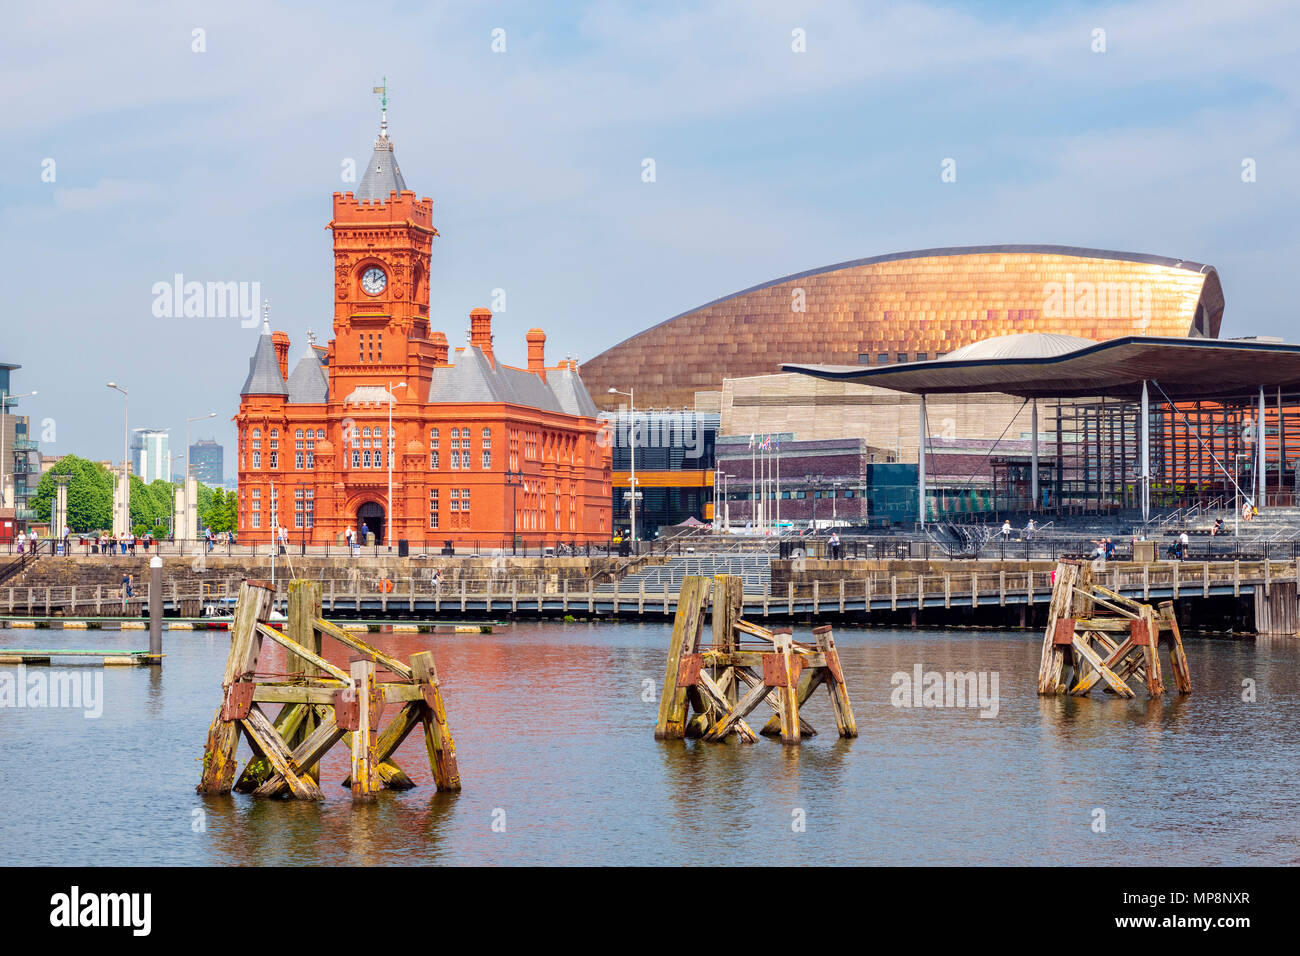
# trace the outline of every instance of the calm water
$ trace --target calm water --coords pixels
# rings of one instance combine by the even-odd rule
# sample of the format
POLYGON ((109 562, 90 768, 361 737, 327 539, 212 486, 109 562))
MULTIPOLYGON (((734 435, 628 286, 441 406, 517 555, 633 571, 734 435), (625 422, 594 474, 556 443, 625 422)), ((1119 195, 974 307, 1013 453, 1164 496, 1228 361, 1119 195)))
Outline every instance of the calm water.
MULTIPOLYGON (((222 632, 164 635, 169 655, 163 671, 116 667, 104 671, 105 713, 95 720, 69 709, 0 709, 0 844, 5 864, 622 863, 1155 864, 1300 863, 1300 737, 1296 730, 1300 641, 1187 639, 1196 694, 1190 698, 1044 700, 1034 694, 1040 637, 1018 632, 836 630, 861 736, 841 743, 822 692, 804 711, 822 734, 793 749, 764 737, 755 745, 656 742, 652 736, 668 634, 667 625, 521 623, 492 635, 371 635, 371 640, 402 657, 431 646, 437 655, 465 789, 458 796, 435 793, 418 733, 408 738, 397 759, 421 786, 356 809, 339 784, 348 771, 340 748, 327 761, 324 803, 199 797, 194 793, 207 726, 217 705, 229 636, 222 632), (904 709, 890 705, 891 675, 920 663, 928 670, 996 671, 1001 705, 996 719, 980 719, 976 710, 904 709), (1240 700, 1244 678, 1256 681, 1257 702, 1240 700), (1092 832, 1093 808, 1106 811, 1106 833, 1092 832), (491 829, 495 811, 504 811, 505 833, 491 829), (194 832, 195 809, 202 809, 207 829, 194 832), (800 810, 807 829, 794 832, 800 810)), ((137 647, 148 641, 144 633, 0 631, 0 645, 137 647)))

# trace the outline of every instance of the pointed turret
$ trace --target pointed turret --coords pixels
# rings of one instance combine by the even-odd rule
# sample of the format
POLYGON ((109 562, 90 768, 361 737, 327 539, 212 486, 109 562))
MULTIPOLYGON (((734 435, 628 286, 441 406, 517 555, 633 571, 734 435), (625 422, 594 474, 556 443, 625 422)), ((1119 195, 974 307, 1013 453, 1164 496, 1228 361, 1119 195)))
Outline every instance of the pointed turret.
POLYGON ((249 363, 250 371, 240 392, 241 396, 260 395, 288 396, 288 389, 280 365, 269 324, 269 306, 264 302, 264 323, 257 347, 249 363))
POLYGON ((288 380, 288 400, 290 404, 309 403, 322 403, 328 400, 328 376, 320 358, 320 353, 310 339, 307 350, 294 369, 288 380))

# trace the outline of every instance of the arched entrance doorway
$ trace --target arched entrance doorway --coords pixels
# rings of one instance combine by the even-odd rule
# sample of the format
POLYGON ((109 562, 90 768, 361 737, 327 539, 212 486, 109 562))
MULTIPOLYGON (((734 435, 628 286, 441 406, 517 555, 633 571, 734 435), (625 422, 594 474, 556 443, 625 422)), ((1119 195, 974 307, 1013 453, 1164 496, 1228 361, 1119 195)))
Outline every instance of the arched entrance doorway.
POLYGON ((376 544, 384 544, 385 518, 385 512, 383 506, 376 502, 367 502, 357 509, 356 520, 356 527, 359 543, 366 544, 366 532, 374 533, 376 544))

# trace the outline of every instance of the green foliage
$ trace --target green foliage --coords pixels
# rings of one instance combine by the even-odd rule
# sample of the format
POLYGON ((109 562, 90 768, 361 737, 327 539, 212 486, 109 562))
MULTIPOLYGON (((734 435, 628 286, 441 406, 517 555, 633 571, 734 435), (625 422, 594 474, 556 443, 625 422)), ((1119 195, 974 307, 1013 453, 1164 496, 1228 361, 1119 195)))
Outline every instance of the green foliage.
POLYGON ((82 533, 112 527, 113 475, 108 469, 96 463, 74 455, 66 455, 59 460, 50 471, 41 477, 35 494, 31 500, 31 506, 41 521, 48 522, 51 518, 52 504, 56 494, 55 474, 71 475, 68 491, 68 526, 72 531, 82 533))
POLYGON ((235 492, 228 492, 219 487, 215 488, 199 485, 198 496, 198 512, 200 528, 206 527, 218 533, 235 530, 236 519, 237 497, 235 492))
MULTIPOLYGON (((68 525, 73 532, 82 533, 111 529, 113 521, 112 513, 114 473, 102 465, 74 455, 64 455, 40 481, 30 503, 40 521, 49 522, 56 490, 55 474, 71 475, 68 491, 68 525)), ((173 515, 175 485, 160 478, 147 485, 137 476, 131 475, 130 515, 132 529, 137 536, 149 532, 157 538, 165 537, 170 529, 173 515)), ((235 531, 238 498, 235 492, 198 484, 197 511, 200 528, 207 527, 216 532, 235 531)))
POLYGON ((173 485, 169 482, 159 479, 147 485, 137 476, 132 475, 130 489, 131 500, 130 505, 131 525, 133 532, 138 535, 148 531, 156 535, 165 534, 170 524, 172 508, 173 485))

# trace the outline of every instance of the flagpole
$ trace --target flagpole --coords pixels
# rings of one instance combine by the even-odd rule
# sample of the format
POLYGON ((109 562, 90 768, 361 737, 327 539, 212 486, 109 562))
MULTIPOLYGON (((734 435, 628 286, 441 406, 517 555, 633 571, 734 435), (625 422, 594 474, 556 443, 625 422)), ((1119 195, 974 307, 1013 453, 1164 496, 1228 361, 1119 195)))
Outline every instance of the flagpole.
POLYGON ((781 534, 780 515, 780 467, 779 440, 778 438, 775 449, 776 453, 775 463, 776 467, 775 476, 775 498, 776 532, 778 536, 781 534))
POLYGON ((756 530, 757 524, 757 484, 756 477, 755 444, 755 435, 751 434, 750 444, 751 458, 751 511, 750 520, 751 530, 756 530))

